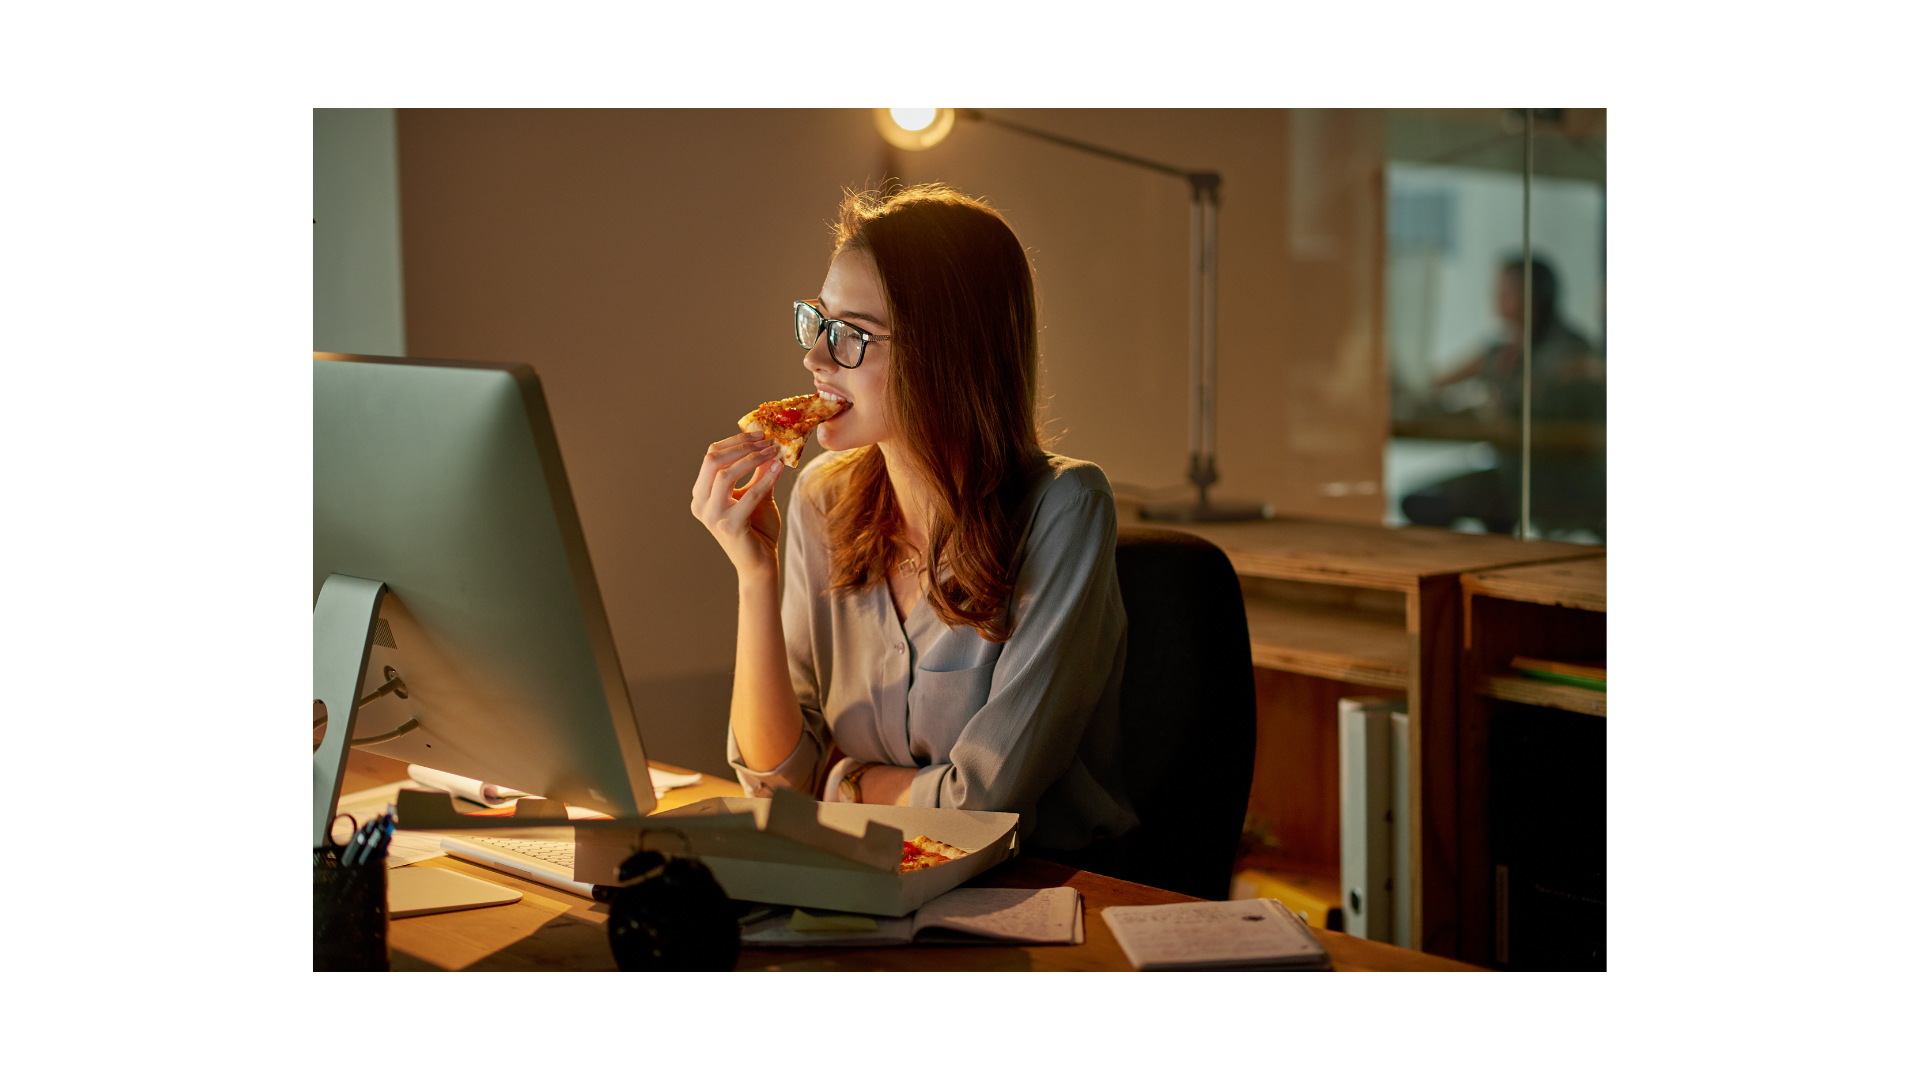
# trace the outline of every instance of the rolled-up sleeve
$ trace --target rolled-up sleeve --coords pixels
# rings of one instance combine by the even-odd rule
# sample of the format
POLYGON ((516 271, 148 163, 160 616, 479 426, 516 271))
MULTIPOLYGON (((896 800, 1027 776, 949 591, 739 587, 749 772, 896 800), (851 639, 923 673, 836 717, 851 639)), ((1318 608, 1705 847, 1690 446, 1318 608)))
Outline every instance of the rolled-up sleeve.
MULTIPOLYGON (((1041 797, 1073 764, 1090 719, 1101 705, 1123 655, 1126 621, 1113 560, 1118 519, 1110 493, 1076 484, 1055 484, 1036 511, 1014 588, 1012 629, 996 660, 987 700, 963 726, 945 762, 921 768, 911 784, 911 805, 1019 812, 1025 829, 1034 821, 1041 797)), ((1107 815, 1131 819, 1131 812, 1113 805, 1107 815)))
POLYGON ((827 690, 819 673, 830 670, 831 641, 820 640, 820 628, 815 607, 824 603, 827 583, 821 551, 815 550, 819 514, 808 499, 795 496, 788 525, 781 613, 790 677, 802 715, 802 731, 798 742, 787 758, 772 770, 758 771, 746 767, 730 724, 727 744, 728 758, 743 789, 751 797, 769 797, 773 788, 786 786, 818 798, 830 761, 833 739, 822 709, 827 690))

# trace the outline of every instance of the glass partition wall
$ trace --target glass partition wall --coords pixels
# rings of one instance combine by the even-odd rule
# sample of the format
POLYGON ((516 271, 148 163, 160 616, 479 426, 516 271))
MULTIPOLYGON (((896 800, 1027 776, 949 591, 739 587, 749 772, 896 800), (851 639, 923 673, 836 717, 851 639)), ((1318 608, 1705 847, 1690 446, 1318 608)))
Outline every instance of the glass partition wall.
POLYGON ((1387 178, 1386 323, 1393 426, 1385 464, 1388 525, 1425 525, 1598 544, 1605 541, 1606 220, 1604 110, 1518 110, 1405 110, 1389 116, 1387 178))

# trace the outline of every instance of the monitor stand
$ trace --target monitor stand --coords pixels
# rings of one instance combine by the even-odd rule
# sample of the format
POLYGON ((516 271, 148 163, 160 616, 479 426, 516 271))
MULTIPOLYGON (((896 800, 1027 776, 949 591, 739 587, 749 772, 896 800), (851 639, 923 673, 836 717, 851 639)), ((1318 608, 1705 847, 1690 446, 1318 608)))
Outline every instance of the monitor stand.
POLYGON ((313 610, 314 698, 324 704, 328 721, 324 740, 313 756, 313 847, 327 846, 358 712, 378 612, 386 589, 384 583, 335 573, 325 581, 313 610))

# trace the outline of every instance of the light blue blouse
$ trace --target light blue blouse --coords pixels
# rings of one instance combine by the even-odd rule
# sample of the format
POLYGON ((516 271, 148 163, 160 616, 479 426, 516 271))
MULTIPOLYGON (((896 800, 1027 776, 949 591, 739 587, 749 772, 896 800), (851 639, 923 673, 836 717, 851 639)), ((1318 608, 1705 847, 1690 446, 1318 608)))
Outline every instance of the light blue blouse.
POLYGON ((1024 523, 1011 606, 1011 636, 1003 643, 988 642, 970 627, 947 628, 923 595, 903 622, 895 613, 885 582, 847 594, 831 591, 825 517, 808 484, 831 454, 823 454, 802 470, 788 514, 782 618, 792 681, 803 715, 803 736, 788 759, 765 773, 746 768, 730 730, 727 751, 744 789, 764 797, 777 785, 819 795, 834 746, 853 759, 915 768, 910 805, 1018 812, 1023 843, 1065 850, 1079 849, 1097 835, 1119 836, 1138 823, 1123 791, 1117 708, 1126 647, 1126 621, 1113 560, 1117 516, 1110 487, 1097 465, 1051 455, 1018 513, 1024 523))

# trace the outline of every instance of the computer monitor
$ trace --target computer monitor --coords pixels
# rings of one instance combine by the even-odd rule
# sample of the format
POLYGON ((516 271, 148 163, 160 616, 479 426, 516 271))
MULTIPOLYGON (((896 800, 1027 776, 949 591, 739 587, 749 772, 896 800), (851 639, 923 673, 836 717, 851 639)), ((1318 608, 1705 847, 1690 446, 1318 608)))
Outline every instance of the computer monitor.
POLYGON ((530 366, 314 353, 313 551, 315 699, 324 705, 329 725, 314 761, 314 846, 326 843, 348 746, 632 819, 655 808, 644 748, 539 382, 530 366))

